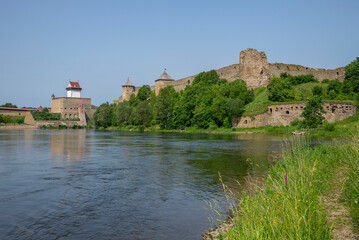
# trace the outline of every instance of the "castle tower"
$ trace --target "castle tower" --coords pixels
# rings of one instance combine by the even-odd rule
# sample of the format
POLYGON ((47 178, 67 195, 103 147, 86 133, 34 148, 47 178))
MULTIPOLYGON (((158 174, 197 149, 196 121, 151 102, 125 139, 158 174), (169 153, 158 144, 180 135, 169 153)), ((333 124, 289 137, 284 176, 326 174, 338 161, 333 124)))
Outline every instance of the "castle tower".
POLYGON ((122 96, 123 100, 127 100, 127 102, 130 98, 131 94, 135 92, 135 86, 130 82, 129 78, 128 78, 124 85, 122 87, 122 96))
POLYGON ((166 86, 170 83, 174 81, 174 79, 169 76, 166 71, 166 68, 165 70, 161 76, 156 80, 155 81, 155 94, 158 95, 161 88, 167 87, 166 86))
POLYGON ((69 83, 66 89, 67 91, 67 97, 70 97, 81 98, 81 92, 82 88, 80 87, 79 82, 73 82, 69 81, 69 83))
POLYGON ((239 76, 239 80, 240 79, 244 80, 247 84, 247 88, 251 89, 260 87, 261 86, 268 86, 270 79, 270 73, 269 66, 265 52, 259 52, 255 49, 247 49, 240 52, 239 76))

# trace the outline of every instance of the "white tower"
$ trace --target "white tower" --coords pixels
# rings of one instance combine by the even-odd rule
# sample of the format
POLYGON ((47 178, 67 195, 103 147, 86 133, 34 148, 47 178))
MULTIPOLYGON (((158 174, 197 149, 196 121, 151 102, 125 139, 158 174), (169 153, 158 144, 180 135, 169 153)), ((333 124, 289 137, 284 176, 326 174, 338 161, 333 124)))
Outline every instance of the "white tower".
POLYGON ((67 97, 70 97, 81 98, 81 92, 82 88, 80 87, 79 82, 73 82, 69 81, 69 83, 66 89, 67 91, 67 97))

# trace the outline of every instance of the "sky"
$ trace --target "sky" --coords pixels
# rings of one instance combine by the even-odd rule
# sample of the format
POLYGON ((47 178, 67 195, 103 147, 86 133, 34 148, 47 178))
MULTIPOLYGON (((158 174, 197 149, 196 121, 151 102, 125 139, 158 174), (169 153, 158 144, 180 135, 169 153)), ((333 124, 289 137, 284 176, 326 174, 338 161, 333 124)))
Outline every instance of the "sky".
POLYGON ((142 1, 138 0, 120 1, 107 0, 103 1, 81 0, 12 0, 0 0, 0 105, 9 102, 21 107, 51 106, 51 94, 57 97, 66 96, 66 87, 69 81, 79 81, 82 88, 82 97, 91 97, 94 105, 112 101, 122 95, 122 86, 128 77, 135 86, 152 85, 165 69, 172 78, 179 79, 202 72, 238 63, 240 51, 251 47, 266 53, 269 63, 279 62, 317 68, 335 68, 345 66, 359 56, 359 0, 298 0, 244 0, 222 1, 202 0, 142 1))

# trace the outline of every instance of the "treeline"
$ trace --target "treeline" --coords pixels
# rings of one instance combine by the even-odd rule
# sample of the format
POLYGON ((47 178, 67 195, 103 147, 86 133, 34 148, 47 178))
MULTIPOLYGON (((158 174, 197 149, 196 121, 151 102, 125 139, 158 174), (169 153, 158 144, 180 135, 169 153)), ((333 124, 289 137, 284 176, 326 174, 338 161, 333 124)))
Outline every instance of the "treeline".
POLYGON ((141 88, 136 96, 132 94, 129 100, 121 102, 117 105, 113 104, 105 103, 99 106, 94 115, 94 119, 96 127, 105 127, 114 126, 119 127, 131 125, 148 127, 149 126, 159 126, 163 129, 183 129, 187 127, 212 128, 223 127, 231 127, 231 118, 241 116, 244 110, 244 106, 253 100, 254 96, 253 91, 247 89, 246 83, 242 80, 237 80, 230 82, 224 79, 220 79, 215 70, 207 72, 202 72, 195 77, 192 84, 180 92, 176 92, 173 86, 168 86, 160 90, 157 97, 147 84, 141 88))

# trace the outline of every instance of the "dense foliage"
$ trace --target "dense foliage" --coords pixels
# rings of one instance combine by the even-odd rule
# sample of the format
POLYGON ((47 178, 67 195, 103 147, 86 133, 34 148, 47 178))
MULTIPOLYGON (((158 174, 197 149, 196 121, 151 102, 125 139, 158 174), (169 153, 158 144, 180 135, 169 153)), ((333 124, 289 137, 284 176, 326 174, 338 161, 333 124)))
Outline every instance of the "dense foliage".
POLYGON ((290 76, 292 75, 285 73, 283 73, 278 77, 273 76, 268 86, 268 92, 269 90, 268 96, 269 100, 275 102, 285 102, 295 100, 295 93, 293 87, 302 84, 312 82, 318 82, 318 80, 314 78, 313 74, 294 76, 290 76))
POLYGON ((31 111, 32 117, 33 115, 34 120, 39 121, 45 121, 60 120, 61 118, 61 113, 50 113, 45 110, 46 111, 31 111))
POLYGON ((301 116, 304 117, 303 124, 304 127, 309 128, 315 128, 322 124, 324 119, 325 118, 321 115, 325 112, 323 106, 323 100, 318 96, 313 96, 313 97, 309 99, 309 100, 304 108, 304 110, 301 116))
POLYGON ((231 127, 232 117, 251 116, 262 113, 267 110, 268 105, 277 102, 284 102, 309 101, 303 116, 306 120, 300 125, 312 128, 322 124, 322 112, 318 104, 326 100, 346 100, 359 101, 359 57, 346 67, 345 81, 324 79, 321 83, 311 74, 294 76, 283 72, 279 77, 273 76, 267 88, 263 87, 254 90, 247 90, 246 83, 242 80, 228 81, 220 78, 215 70, 200 73, 194 78, 193 83, 178 93, 173 86, 168 86, 160 90, 157 96, 147 84, 138 90, 137 95, 131 94, 129 101, 124 101, 116 105, 107 103, 100 105, 94 116, 96 127, 108 127, 141 126, 145 127, 156 126, 165 129, 183 129, 189 127, 208 128, 215 129, 219 127, 231 127))
POLYGON ((15 124, 23 124, 24 122, 25 117, 23 116, 15 116, 1 115, 0 113, 0 123, 15 124))
POLYGON ((197 75, 193 81, 193 85, 187 86, 181 93, 176 92, 173 86, 168 86, 160 90, 157 96, 151 91, 148 85, 141 87, 137 95, 132 94, 129 101, 123 101, 117 105, 105 103, 100 106, 95 113, 94 118, 96 127, 101 127, 135 125, 147 127, 157 125, 164 129, 182 129, 186 127, 214 128, 221 127, 231 127, 231 117, 240 117, 243 112, 244 106, 253 100, 253 91, 247 90, 246 83, 241 80, 236 80, 232 82, 223 79, 219 79, 217 72, 213 70, 208 72, 203 72, 197 75))

